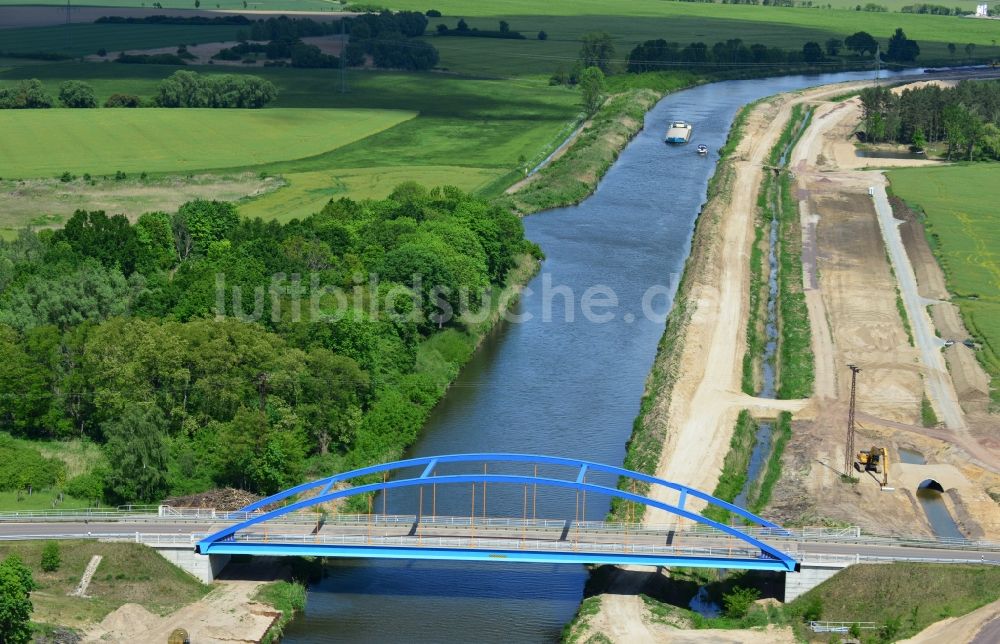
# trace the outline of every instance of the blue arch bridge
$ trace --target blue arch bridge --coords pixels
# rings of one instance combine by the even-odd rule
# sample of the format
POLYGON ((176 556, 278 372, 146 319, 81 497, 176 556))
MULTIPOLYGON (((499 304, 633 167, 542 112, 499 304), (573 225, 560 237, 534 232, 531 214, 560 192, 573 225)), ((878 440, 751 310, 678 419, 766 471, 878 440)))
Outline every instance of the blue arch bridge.
POLYGON ((554 563, 621 564, 799 571, 798 561, 763 540, 789 536, 781 527, 732 504, 688 486, 614 466, 568 458, 522 454, 456 454, 402 460, 349 471, 290 488, 228 515, 241 520, 198 541, 195 552, 205 555, 302 555, 306 556, 554 563), (665 512, 672 522, 653 526, 632 522, 586 521, 587 494, 608 496, 624 504, 626 517, 641 506, 665 512), (562 498, 576 499, 573 518, 543 519, 535 516, 539 499, 563 489, 562 498), (501 491, 509 498, 522 499, 520 516, 495 517, 487 515, 487 497, 501 491), (384 507, 390 492, 407 488, 417 501, 414 515, 386 514, 384 507), (368 506, 367 514, 319 513, 321 505, 351 497, 368 506), (729 525, 706 518, 698 511, 707 505, 716 506, 743 520, 744 526, 729 525), (470 512, 466 516, 439 515, 438 505, 453 507, 459 493, 470 512), (372 513, 373 505, 382 505, 383 513, 372 513))

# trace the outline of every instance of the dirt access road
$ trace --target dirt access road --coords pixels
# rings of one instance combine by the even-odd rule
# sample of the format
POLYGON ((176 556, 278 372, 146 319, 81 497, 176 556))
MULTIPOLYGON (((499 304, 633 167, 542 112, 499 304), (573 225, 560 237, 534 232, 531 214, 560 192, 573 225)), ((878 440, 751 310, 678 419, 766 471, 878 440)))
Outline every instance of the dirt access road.
MULTIPOLYGON (((707 229, 698 243, 706 244, 703 266, 692 266, 691 319, 685 330, 684 348, 679 364, 678 376, 671 395, 654 402, 667 420, 667 438, 656 475, 703 490, 714 491, 728 447, 739 410, 752 407, 757 415, 772 415, 788 409, 807 416, 812 414, 806 401, 780 401, 752 398, 740 392, 748 306, 749 263, 756 207, 765 159, 780 136, 795 104, 818 100, 862 86, 854 82, 778 96, 755 107, 748 116, 743 136, 733 155, 733 176, 722 197, 707 204, 702 216, 707 229)), ((645 520, 652 524, 668 519, 661 511, 648 511, 645 520)), ((658 500, 676 503, 676 495, 663 491, 658 500)))

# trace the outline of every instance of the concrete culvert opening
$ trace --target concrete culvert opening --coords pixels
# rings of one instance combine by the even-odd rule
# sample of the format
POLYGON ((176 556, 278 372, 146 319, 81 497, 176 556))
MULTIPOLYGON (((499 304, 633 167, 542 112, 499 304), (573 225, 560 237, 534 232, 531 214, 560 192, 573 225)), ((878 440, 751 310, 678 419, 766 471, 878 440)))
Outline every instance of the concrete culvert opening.
POLYGON ((933 479, 926 479, 919 484, 917 490, 932 490, 941 493, 945 492, 943 486, 937 481, 933 479))

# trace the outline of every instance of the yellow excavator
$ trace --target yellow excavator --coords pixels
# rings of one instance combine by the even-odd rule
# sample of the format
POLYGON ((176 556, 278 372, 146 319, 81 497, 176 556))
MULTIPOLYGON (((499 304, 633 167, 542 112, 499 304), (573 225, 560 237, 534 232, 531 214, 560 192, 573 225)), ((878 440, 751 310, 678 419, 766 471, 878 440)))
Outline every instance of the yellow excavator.
POLYGON ((884 447, 877 447, 873 446, 870 450, 863 450, 858 452, 856 460, 854 464, 855 469, 860 472, 872 472, 877 474, 881 473, 882 477, 880 485, 885 489, 888 485, 889 461, 888 450, 884 447))

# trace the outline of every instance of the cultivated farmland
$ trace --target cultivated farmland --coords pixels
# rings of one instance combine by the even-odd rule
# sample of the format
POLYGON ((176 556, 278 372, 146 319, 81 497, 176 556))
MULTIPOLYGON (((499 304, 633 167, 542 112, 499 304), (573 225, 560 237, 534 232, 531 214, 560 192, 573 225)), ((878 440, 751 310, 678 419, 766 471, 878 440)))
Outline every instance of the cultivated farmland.
POLYGON ((913 206, 919 206, 926 214, 926 226, 930 242, 945 273, 949 289, 961 311, 967 328, 983 345, 978 354, 981 362, 993 378, 995 396, 1000 379, 1000 216, 996 207, 1000 194, 996 181, 1000 168, 995 163, 946 167, 896 170, 889 174, 894 192, 913 206))
POLYGON ((0 129, 5 133, 0 148, 0 167, 15 169, 16 174, 23 178, 54 175, 66 171, 76 174, 106 175, 117 172, 180 172, 241 165, 257 165, 324 153, 398 124, 416 116, 413 112, 386 110, 269 109, 265 110, 191 109, 152 108, 127 110, 98 109, 6 110, 0 112, 0 129))

